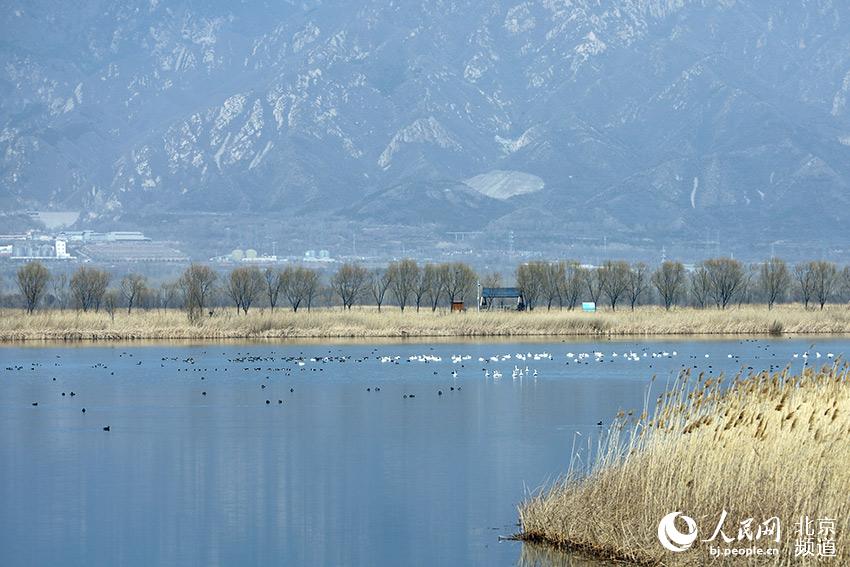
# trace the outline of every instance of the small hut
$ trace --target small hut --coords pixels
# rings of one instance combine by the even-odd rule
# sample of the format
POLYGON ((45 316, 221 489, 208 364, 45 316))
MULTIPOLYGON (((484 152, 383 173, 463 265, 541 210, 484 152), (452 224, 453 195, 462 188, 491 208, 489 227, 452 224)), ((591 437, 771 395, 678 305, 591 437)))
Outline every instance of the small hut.
POLYGON ((525 309, 525 302, 521 290, 516 287, 484 287, 482 290, 479 304, 481 309, 490 310, 498 302, 500 308, 507 308, 519 310, 521 311, 525 309))

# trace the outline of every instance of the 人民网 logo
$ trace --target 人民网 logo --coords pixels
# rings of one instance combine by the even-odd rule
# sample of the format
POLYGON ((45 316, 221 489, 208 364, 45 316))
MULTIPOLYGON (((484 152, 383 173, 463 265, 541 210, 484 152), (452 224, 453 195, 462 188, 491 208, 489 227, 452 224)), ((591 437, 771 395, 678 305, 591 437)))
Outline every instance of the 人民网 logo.
POLYGON ((658 527, 658 538, 663 547, 668 550, 674 552, 683 552, 690 548, 696 540, 698 536, 696 523, 694 519, 677 511, 665 515, 660 521, 658 527), (686 532, 679 531, 675 523, 680 516, 687 528, 686 532))

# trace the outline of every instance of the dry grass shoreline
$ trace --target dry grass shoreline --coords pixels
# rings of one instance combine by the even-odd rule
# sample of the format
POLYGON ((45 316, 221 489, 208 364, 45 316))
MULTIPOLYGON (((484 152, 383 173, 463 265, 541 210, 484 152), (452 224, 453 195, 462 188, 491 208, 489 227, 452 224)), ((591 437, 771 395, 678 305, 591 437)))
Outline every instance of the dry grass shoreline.
MULTIPOLYGON (((521 539, 595 554, 600 557, 649 565, 751 564, 766 565, 813 565, 822 561, 815 557, 794 556, 798 534, 793 524, 805 515, 813 520, 834 519, 834 557, 825 561, 844 566, 850 562, 849 502, 850 480, 846 465, 850 460, 850 366, 839 363, 818 369, 809 367, 800 375, 763 372, 732 380, 730 387, 716 380, 684 375, 654 409, 635 419, 619 416, 589 467, 575 466, 563 480, 520 505, 521 539), (659 520, 677 510, 694 519, 698 537, 680 553, 665 550, 659 542, 659 520), (753 518, 752 534, 765 519, 778 516, 781 528, 778 543, 771 537, 738 540, 742 520, 753 518), (711 557, 710 546, 746 547, 755 546, 779 548, 778 557, 711 557), (724 510, 728 512, 722 531, 736 541, 726 544, 719 538, 707 544, 724 510)), ((675 526, 685 532, 684 523, 675 526)))
POLYGON ((344 311, 338 308, 293 312, 282 310, 252 310, 247 316, 238 314, 232 309, 218 310, 214 316, 191 325, 181 310, 118 312, 113 321, 107 313, 83 313, 74 311, 42 310, 30 315, 18 309, 0 309, 0 342, 48 340, 86 341, 174 339, 289 339, 328 338, 557 337, 603 337, 669 335, 837 335, 850 333, 850 309, 844 306, 831 306, 824 310, 806 310, 796 305, 782 305, 770 311, 763 306, 747 306, 725 310, 680 308, 669 311, 656 307, 642 307, 633 312, 625 310, 584 313, 575 311, 491 312, 404 311, 386 307, 382 312, 366 307, 344 311))

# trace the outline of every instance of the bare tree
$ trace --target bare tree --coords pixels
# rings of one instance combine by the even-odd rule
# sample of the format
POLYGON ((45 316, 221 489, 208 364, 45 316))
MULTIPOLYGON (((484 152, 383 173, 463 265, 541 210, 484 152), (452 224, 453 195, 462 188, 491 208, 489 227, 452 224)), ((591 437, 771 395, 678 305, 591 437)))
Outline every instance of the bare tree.
POLYGON ((303 267, 299 267, 288 266, 281 272, 282 290, 290 305, 294 313, 298 310, 302 304, 306 303, 309 309, 317 290, 319 278, 317 273, 313 270, 303 267))
POLYGON ((427 264, 424 268, 419 270, 416 283, 413 289, 413 296, 416 309, 419 312, 422 301, 429 292, 433 278, 434 270, 432 264, 427 264))
POLYGON ((127 303, 127 313, 130 314, 134 305, 140 300, 147 290, 147 282, 145 277, 139 274, 130 273, 124 276, 120 283, 120 287, 121 293, 127 303))
POLYGON ((248 267, 240 267, 233 270, 229 276, 226 289, 227 293, 234 302, 238 313, 240 309, 246 314, 256 299, 260 297, 264 290, 265 282, 263 275, 255 265, 248 267))
POLYGON ((161 308, 165 310, 175 302, 180 289, 179 283, 175 282, 163 282, 160 286, 158 294, 158 303, 161 308))
POLYGON ((442 265, 440 272, 442 284, 450 304, 459 301, 463 301, 473 293, 477 284, 477 276, 470 266, 461 262, 456 262, 442 265))
POLYGON ((51 290, 54 303, 60 307, 61 312, 68 306, 69 300, 69 281, 68 274, 64 271, 52 276, 50 280, 51 290))
POLYGON ((310 311, 316 297, 320 292, 322 287, 320 280, 320 276, 318 272, 312 269, 304 268, 302 288, 304 292, 304 299, 307 305, 307 310, 310 311))
POLYGON ((283 282, 280 271, 272 268, 267 268, 264 272, 264 277, 266 286, 265 289, 271 311, 274 311, 275 306, 276 306, 283 282))
POLYGON ((25 301, 26 309, 28 314, 32 314, 36 308, 43 295, 50 278, 50 273, 46 267, 39 262, 30 262, 19 268, 16 273, 16 282, 19 290, 25 301))
POLYGON ((563 282, 563 288, 561 292, 561 296, 562 300, 567 306, 570 311, 574 309, 577 304, 584 285, 584 273, 578 262, 574 261, 567 261, 565 264, 565 276, 563 282))
POLYGON ((761 264, 760 269, 759 285, 763 292, 769 309, 772 309, 773 305, 784 298, 790 285, 790 275, 786 264, 783 260, 773 257, 761 264))
POLYGON ((815 261, 810 263, 813 277, 813 293, 816 300, 819 304, 821 311, 833 295, 838 279, 838 272, 834 263, 825 261, 815 261))
POLYGON ((392 282, 392 276, 388 270, 377 268, 370 272, 369 277, 369 291, 377 306, 378 311, 380 312, 386 294, 392 282))
POLYGON ((501 287, 503 281, 501 272, 491 272, 484 275, 481 279, 481 283, 482 287, 494 288, 501 287))
POLYGON ((191 264, 183 273, 178 283, 182 293, 185 308, 190 321, 197 321, 202 317, 212 297, 217 276, 216 272, 208 266, 200 264, 191 264))
POLYGON ((522 294, 525 306, 529 310, 533 310, 538 300, 544 291, 545 264, 542 262, 528 262, 518 266, 516 270, 516 278, 517 286, 522 294))
POLYGON ((604 293, 608 299, 613 312, 616 310, 616 305, 620 298, 627 292, 629 284, 630 267, 627 262, 621 261, 611 261, 609 260, 604 262, 603 266, 598 269, 599 279, 604 293))
POLYGON ((114 323, 115 312, 117 308, 119 300, 119 296, 117 291, 113 290, 107 290, 104 294, 103 299, 103 303, 105 311, 109 314, 112 322, 114 323))
POLYGON ((368 279, 368 271, 360 265, 351 263, 344 263, 332 278, 330 283, 331 287, 340 298, 344 308, 350 310, 352 305, 362 294, 368 279))
POLYGON ((84 266, 75 271, 71 278, 70 285, 72 295, 78 308, 85 312, 91 309, 98 311, 107 288, 111 277, 109 273, 101 269, 84 266))
POLYGON ((156 306, 158 300, 157 295, 157 291, 146 285, 140 292, 136 300, 136 305, 137 309, 142 309, 147 310, 155 306, 156 306))
POLYGON ((542 295, 546 302, 548 312, 552 306, 555 301, 562 305, 562 294, 565 288, 566 266, 564 262, 546 263, 543 273, 542 295))
POLYGON ((605 274, 601 274, 598 268, 586 268, 582 267, 580 270, 582 280, 591 300, 598 305, 602 292, 604 286, 604 282, 601 276, 605 274))
POLYGON ((415 261, 411 259, 406 259, 396 262, 392 262, 387 269, 387 273, 391 281, 391 294, 403 312, 410 298, 414 293, 420 278, 420 269, 415 261))
POLYGON ((637 262, 632 264, 629 270, 626 292, 626 296, 629 301, 631 310, 634 311, 637 303, 648 287, 648 268, 646 264, 642 262, 637 262))
POLYGON ((739 290, 737 293, 737 302, 739 307, 745 304, 752 304, 756 286, 759 270, 757 264, 753 264, 749 265, 744 265, 743 281, 739 290))
POLYGON ((794 266, 794 274, 802 300, 804 304, 804 308, 807 309, 814 293, 814 275, 811 262, 807 263, 801 263, 794 266))
POLYGON ((743 265, 740 261, 729 258, 715 258, 703 261, 710 283, 710 295, 718 308, 725 309, 735 294, 740 292, 746 281, 743 265))
POLYGON ((432 312, 436 310, 444 291, 443 280, 441 276, 442 266, 431 264, 426 264, 423 271, 423 278, 421 284, 425 291, 425 293, 429 299, 429 305, 431 306, 432 312))
POLYGON ((653 272, 651 280, 653 285, 657 290, 662 299, 665 309, 669 310, 683 291, 686 279, 684 266, 680 262, 674 261, 665 261, 653 272))
POLYGON ((690 286, 693 299, 697 307, 704 309, 709 298, 712 284, 709 276, 708 271, 701 262, 690 275, 690 286))

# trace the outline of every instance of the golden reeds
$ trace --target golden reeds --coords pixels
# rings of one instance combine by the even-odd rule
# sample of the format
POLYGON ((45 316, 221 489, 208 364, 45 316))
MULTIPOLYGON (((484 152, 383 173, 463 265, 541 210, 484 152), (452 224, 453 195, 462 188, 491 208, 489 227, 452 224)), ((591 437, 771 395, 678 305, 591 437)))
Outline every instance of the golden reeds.
POLYGON ((850 332, 850 310, 843 306, 833 306, 822 311, 805 310, 798 306, 779 306, 770 311, 762 306, 744 306, 725 310, 681 308, 668 311, 655 307, 642 307, 633 312, 626 309, 593 313, 562 310, 523 312, 477 312, 470 310, 463 313, 409 309, 402 313, 397 308, 385 307, 381 312, 369 307, 355 308, 350 311, 326 308, 295 312, 279 309, 274 311, 255 309, 246 315, 237 314, 234 309, 217 309, 214 315, 191 325, 181 310, 116 312, 114 322, 107 313, 41 310, 32 315, 16 309, 0 309, 0 341, 22 340, 205 339, 384 337, 505 337, 520 336, 611 336, 729 334, 838 334, 850 332))
POLYGON ((793 524, 802 518, 836 520, 835 555, 830 564, 850 565, 850 536, 848 522, 850 504, 850 366, 838 363, 818 369, 807 367, 801 374, 760 372, 734 378, 729 385, 682 374, 651 414, 632 420, 620 413, 587 467, 573 466, 563 481, 531 497, 519 507, 523 538, 645 564, 693 565, 721 563, 772 565, 813 565, 818 557, 794 556, 798 534, 793 524), (728 547, 771 546, 770 538, 738 541, 740 522, 752 517, 756 525, 771 517, 780 517, 782 530, 778 557, 711 559, 709 547, 728 545, 721 541, 707 542, 725 509, 728 513, 723 532, 736 540, 728 547), (699 526, 699 538, 691 548, 677 554, 662 548, 657 536, 660 519, 677 510, 694 519, 699 526))

